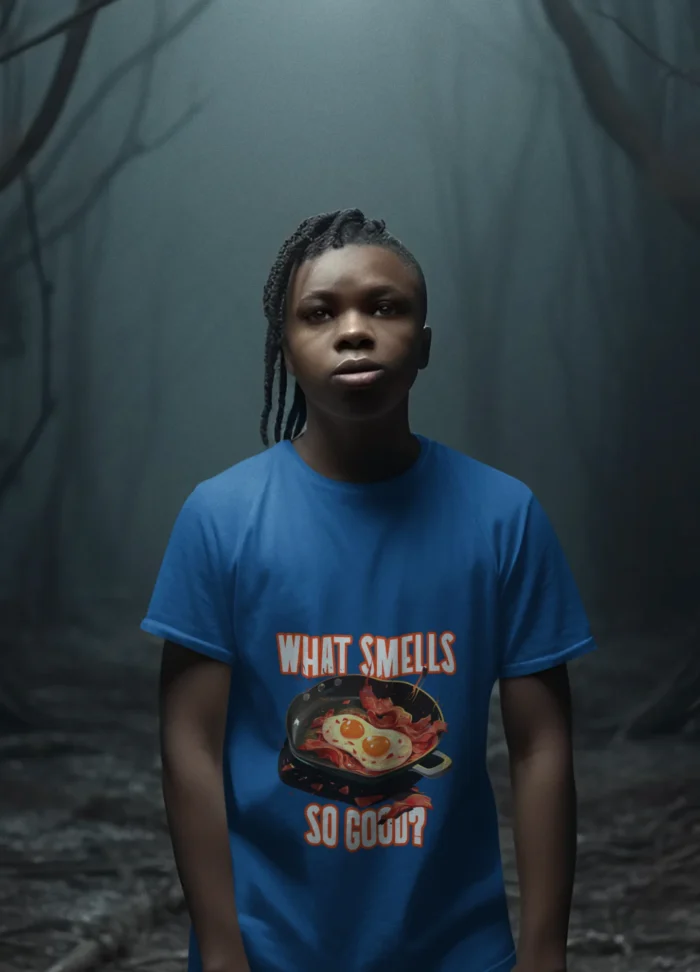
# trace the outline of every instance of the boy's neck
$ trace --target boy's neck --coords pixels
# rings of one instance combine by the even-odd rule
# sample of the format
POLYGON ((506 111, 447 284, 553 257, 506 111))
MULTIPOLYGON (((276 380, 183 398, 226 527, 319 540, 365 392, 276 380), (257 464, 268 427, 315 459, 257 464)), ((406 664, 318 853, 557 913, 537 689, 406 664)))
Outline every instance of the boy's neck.
POLYGON ((298 454, 312 469, 325 477, 341 481, 362 483, 385 480, 407 471, 417 459, 421 449, 419 441, 411 432, 407 414, 398 419, 395 415, 383 423, 382 420, 344 424, 310 415, 304 433, 293 441, 298 454))

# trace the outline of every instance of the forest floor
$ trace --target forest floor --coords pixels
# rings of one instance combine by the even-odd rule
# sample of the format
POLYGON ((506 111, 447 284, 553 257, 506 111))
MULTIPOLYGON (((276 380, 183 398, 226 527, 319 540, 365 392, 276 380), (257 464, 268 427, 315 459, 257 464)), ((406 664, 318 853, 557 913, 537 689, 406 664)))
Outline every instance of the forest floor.
MULTIPOLYGON (((44 668, 33 699, 51 713, 71 713, 71 728, 0 738, 0 972, 78 972, 98 968, 104 972, 184 972, 188 926, 173 865, 160 791, 155 667, 131 658, 95 669, 44 668)), ((577 776, 580 802, 578 875, 570 938, 571 972, 700 972, 700 763, 697 740, 669 740, 639 743, 605 741, 589 732, 577 739, 577 776)), ((490 770, 502 817, 502 844, 508 893, 514 906, 518 900, 511 835, 507 757, 499 740, 495 705, 490 770)), ((620 682, 607 679, 609 698, 597 698, 595 710, 610 711, 620 682)))

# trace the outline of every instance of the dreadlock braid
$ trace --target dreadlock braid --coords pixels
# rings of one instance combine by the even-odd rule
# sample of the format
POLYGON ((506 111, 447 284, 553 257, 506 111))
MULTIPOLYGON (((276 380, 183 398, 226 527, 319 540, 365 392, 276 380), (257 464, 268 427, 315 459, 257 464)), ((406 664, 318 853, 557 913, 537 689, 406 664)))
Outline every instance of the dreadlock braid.
POLYGON ((292 273, 301 264, 330 249, 337 249, 350 244, 381 246, 392 250, 417 272, 419 278, 423 318, 427 310, 426 286, 422 270, 416 259, 400 241, 387 232, 384 220, 368 219, 360 209, 348 209, 316 215, 305 219, 283 244, 271 269, 263 293, 263 310, 268 323, 265 347, 264 404, 260 426, 261 437, 265 446, 269 446, 268 425, 273 406, 273 395, 276 372, 279 376, 274 433, 275 441, 294 438, 302 431, 306 423, 306 399, 300 386, 295 382, 294 398, 285 424, 285 413, 288 383, 282 348, 282 342, 286 312, 286 297, 292 273))

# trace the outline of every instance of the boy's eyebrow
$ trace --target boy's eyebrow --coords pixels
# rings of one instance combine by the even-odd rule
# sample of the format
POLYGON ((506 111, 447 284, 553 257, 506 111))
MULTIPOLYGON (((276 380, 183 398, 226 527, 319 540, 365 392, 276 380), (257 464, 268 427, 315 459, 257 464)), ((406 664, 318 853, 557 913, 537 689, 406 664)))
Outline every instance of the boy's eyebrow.
MULTIPOLYGON (((404 290, 399 288, 392 284, 378 284, 368 288, 365 292, 368 297, 376 297, 387 294, 392 294, 406 297, 409 296, 404 290)), ((303 294, 300 300, 302 301, 308 299, 321 299, 330 300, 337 296, 333 291, 319 289, 303 294)))

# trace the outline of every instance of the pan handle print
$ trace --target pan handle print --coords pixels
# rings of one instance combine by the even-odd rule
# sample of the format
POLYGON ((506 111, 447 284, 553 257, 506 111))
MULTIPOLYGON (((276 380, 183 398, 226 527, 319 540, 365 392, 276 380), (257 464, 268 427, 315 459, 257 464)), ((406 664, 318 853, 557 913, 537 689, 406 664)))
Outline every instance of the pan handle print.
POLYGON ((452 764, 452 759, 438 750, 434 750, 429 755, 429 759, 438 758, 439 762, 433 766, 426 766, 419 762, 412 765, 411 770, 423 777, 431 779, 441 776, 448 771, 452 764))

